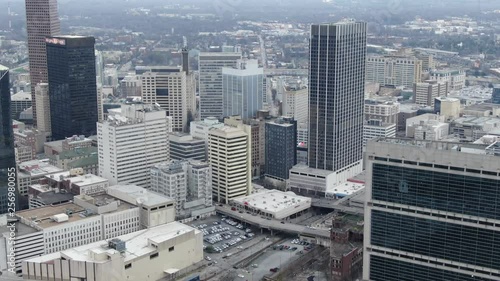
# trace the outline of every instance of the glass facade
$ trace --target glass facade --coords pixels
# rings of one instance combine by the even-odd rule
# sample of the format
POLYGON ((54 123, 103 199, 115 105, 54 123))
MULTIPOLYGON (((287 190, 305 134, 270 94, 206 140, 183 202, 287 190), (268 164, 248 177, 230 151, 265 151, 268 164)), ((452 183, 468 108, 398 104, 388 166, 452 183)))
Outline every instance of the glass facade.
POLYGON ((240 70, 223 68, 223 115, 226 117, 235 115, 239 115, 244 119, 252 118, 256 116, 258 110, 261 110, 263 105, 263 98, 265 91, 265 79, 262 68, 245 70, 245 69, 240 70), (260 74, 256 74, 256 72, 260 72, 260 74))
POLYGON ((15 171, 16 166, 14 144, 14 140, 11 115, 11 100, 10 89, 9 72, 8 68, 0 65, 0 214, 6 213, 8 206, 8 191, 9 175, 12 182, 16 182, 14 172, 14 177, 12 177, 12 172, 15 171))
POLYGON ((49 87, 52 133, 52 137, 56 140, 58 140, 75 135, 84 135, 88 136, 96 134, 96 122, 98 121, 97 108, 97 90, 96 81, 95 54, 94 49, 95 39, 91 37, 60 36, 47 39, 47 59, 49 87))
POLYGON ((347 23, 311 25, 309 72, 309 124, 308 155, 309 167, 314 168, 336 171, 348 166, 362 159, 363 120, 366 52, 366 23, 358 22, 351 22, 347 23))
POLYGON ((500 270, 500 232, 468 226, 432 220, 373 210, 372 217, 371 243, 374 245, 443 259, 500 270))
POLYGON ((482 278, 468 274, 453 272, 437 268, 401 261, 391 259, 378 256, 371 256, 370 281, 491 281, 495 279, 488 279, 482 278))
POLYGON ((500 178, 491 166, 483 170, 443 165, 439 163, 416 162, 399 159, 374 157, 375 161, 387 161, 387 163, 376 162, 372 164, 371 186, 373 206, 386 208, 382 210, 369 208, 371 222, 370 241, 366 247, 372 248, 369 263, 369 274, 372 281, 410 281, 420 280, 425 281, 460 280, 500 280, 500 275, 494 272, 500 269, 500 233, 491 219, 500 220, 500 178), (413 207, 422 207, 430 210, 418 210, 413 207), (425 262, 425 265, 417 265, 415 261, 425 262), (389 257, 381 257, 381 250, 389 257), (391 204, 402 204, 401 208, 391 204), (442 266, 442 269, 435 268, 435 265, 442 266), (436 258, 446 260, 437 262, 436 258), (458 266, 460 262, 467 266, 458 266), (445 214, 440 211, 453 213, 445 214), (460 273, 466 271, 470 274, 460 273))
POLYGON ((450 212, 495 219, 500 219, 500 179, 491 179, 478 176, 477 177, 468 175, 447 173, 436 170, 431 171, 406 167, 400 167, 375 163, 373 166, 372 187, 373 199, 402 204, 433 209, 450 212))

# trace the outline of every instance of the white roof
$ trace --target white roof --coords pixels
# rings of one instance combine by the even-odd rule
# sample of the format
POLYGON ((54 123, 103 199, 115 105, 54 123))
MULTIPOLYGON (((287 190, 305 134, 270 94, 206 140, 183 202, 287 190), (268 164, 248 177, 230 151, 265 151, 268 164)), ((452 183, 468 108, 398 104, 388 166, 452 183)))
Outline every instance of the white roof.
POLYGON ((327 187, 326 193, 336 194, 341 195, 347 196, 362 190, 365 188, 365 184, 360 182, 347 181, 338 185, 330 187, 327 187))
POLYGON ((294 208, 307 202, 311 203, 311 199, 307 197, 299 196, 292 192, 284 192, 277 190, 264 190, 247 196, 234 199, 233 200, 238 203, 242 205, 247 205, 257 209, 265 210, 267 212, 272 212, 276 213, 284 210, 290 208, 294 208))
POLYGON ((11 96, 11 101, 31 101, 32 99, 31 93, 22 91, 19 92, 11 96))
POLYGON ((108 194, 119 199, 134 205, 137 205, 141 204, 145 206, 154 206, 160 204, 174 203, 174 200, 168 197, 162 195, 158 193, 153 192, 139 186, 135 185, 116 185, 108 187, 108 194))
MULTIPOLYGON (((149 245, 149 241, 159 244, 193 231, 199 234, 199 230, 178 222, 172 222, 170 223, 116 237, 117 238, 125 242, 126 250, 122 255, 124 256, 124 262, 127 262, 141 256, 149 255, 151 253, 157 250, 157 249, 149 245)), ((106 239, 98 242, 93 243, 70 249, 30 259, 27 261, 41 263, 61 258, 63 256, 67 259, 82 261, 88 261, 96 263, 102 262, 103 263, 108 262, 108 260, 98 261, 93 260, 91 256, 91 252, 98 253, 104 253, 104 252, 112 254, 116 252, 115 250, 108 248, 106 239)))

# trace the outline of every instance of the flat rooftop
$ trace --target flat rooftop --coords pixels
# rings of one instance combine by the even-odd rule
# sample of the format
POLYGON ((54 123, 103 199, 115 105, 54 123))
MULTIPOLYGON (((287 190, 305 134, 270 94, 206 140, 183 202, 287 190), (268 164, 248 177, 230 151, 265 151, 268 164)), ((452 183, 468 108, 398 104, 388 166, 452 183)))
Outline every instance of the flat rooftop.
POLYGON ((311 205, 311 198, 296 195, 296 194, 290 191, 284 192, 277 190, 265 190, 243 197, 233 199, 233 201, 238 203, 242 205, 246 205, 251 206, 255 208, 264 210, 275 213, 297 206, 303 205, 308 202, 311 205))
POLYGON ((143 188, 136 185, 116 185, 108 187, 108 193, 112 195, 116 195, 120 200, 129 202, 130 203, 140 203, 146 206, 153 206, 164 203, 174 203, 174 200, 158 193, 153 192, 143 188))
MULTIPOLYGON (((78 213, 84 212, 86 210, 84 208, 73 203, 66 203, 59 205, 42 207, 34 209, 20 211, 16 212, 16 216, 27 221, 28 222, 32 222, 36 228, 44 229, 56 226, 67 223, 75 222, 86 218, 78 215, 78 213), (51 219, 52 216, 59 214, 65 214, 67 210, 71 210, 73 214, 69 217, 68 221, 58 223, 51 219)), ((96 215, 92 215, 91 217, 96 215)))
POLYGON ((399 138, 380 138, 372 140, 373 142, 384 143, 388 143, 395 144, 403 146, 410 146, 418 148, 432 149, 446 151, 454 151, 463 153, 478 154, 487 154, 486 147, 487 149, 487 145, 470 143, 459 143, 439 141, 419 140, 399 138))
POLYGON ((351 195, 355 193, 364 189, 365 188, 365 184, 361 182, 355 181, 349 181, 350 180, 347 181, 335 186, 328 186, 326 190, 326 193, 332 193, 339 196, 346 196, 351 195))
POLYGON ((334 172, 332 171, 325 170, 319 169, 311 168, 307 165, 302 164, 298 164, 294 166, 293 166, 291 170, 291 171, 307 175, 314 175, 323 176, 325 177, 334 172))
POLYGON ((48 159, 43 159, 45 160, 34 160, 23 162, 19 164, 19 170, 26 175, 33 177, 41 176, 49 174, 53 174, 55 173, 62 172, 63 170, 48 163, 48 159))
MULTIPOLYGON (((149 246, 149 241, 157 244, 174 239, 187 233, 193 232, 197 234, 201 232, 199 230, 178 222, 172 222, 170 223, 120 236, 115 237, 126 242, 126 251, 122 254, 125 263, 142 256, 148 255, 157 250, 154 246, 149 246)), ((91 258, 90 251, 97 253, 116 253, 116 250, 109 248, 107 241, 103 240, 101 241, 74 248, 42 256, 29 259, 30 262, 35 262, 40 263, 49 262, 63 257, 68 260, 69 259, 77 261, 87 261, 97 263, 105 263, 109 261, 108 259, 101 261, 96 261, 91 258)))

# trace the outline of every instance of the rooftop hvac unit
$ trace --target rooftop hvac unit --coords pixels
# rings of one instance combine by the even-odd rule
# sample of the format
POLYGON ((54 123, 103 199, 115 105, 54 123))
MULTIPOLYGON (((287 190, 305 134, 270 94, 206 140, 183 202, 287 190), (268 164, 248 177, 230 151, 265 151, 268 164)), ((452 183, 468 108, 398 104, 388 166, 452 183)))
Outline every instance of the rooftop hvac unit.
POLYGON ((108 243, 109 248, 114 249, 119 252, 122 253, 126 251, 126 242, 120 239, 116 238, 111 240, 108 243))

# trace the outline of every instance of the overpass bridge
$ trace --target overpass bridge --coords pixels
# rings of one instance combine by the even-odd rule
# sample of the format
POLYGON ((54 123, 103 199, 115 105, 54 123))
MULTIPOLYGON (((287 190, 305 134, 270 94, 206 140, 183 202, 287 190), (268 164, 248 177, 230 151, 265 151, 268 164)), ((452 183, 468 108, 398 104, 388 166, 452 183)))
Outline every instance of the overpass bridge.
POLYGON ((286 233, 299 235, 314 238, 318 241, 323 241, 323 243, 317 243, 322 244, 327 241, 329 244, 330 236, 330 230, 312 228, 297 224, 290 223, 286 222, 284 224, 279 220, 262 218, 262 217, 246 213, 246 212, 241 213, 238 211, 232 211, 230 206, 226 205, 221 206, 217 205, 216 207, 216 211, 227 216, 238 220, 248 224, 256 226, 262 229, 267 229, 271 231, 278 231, 286 233))

